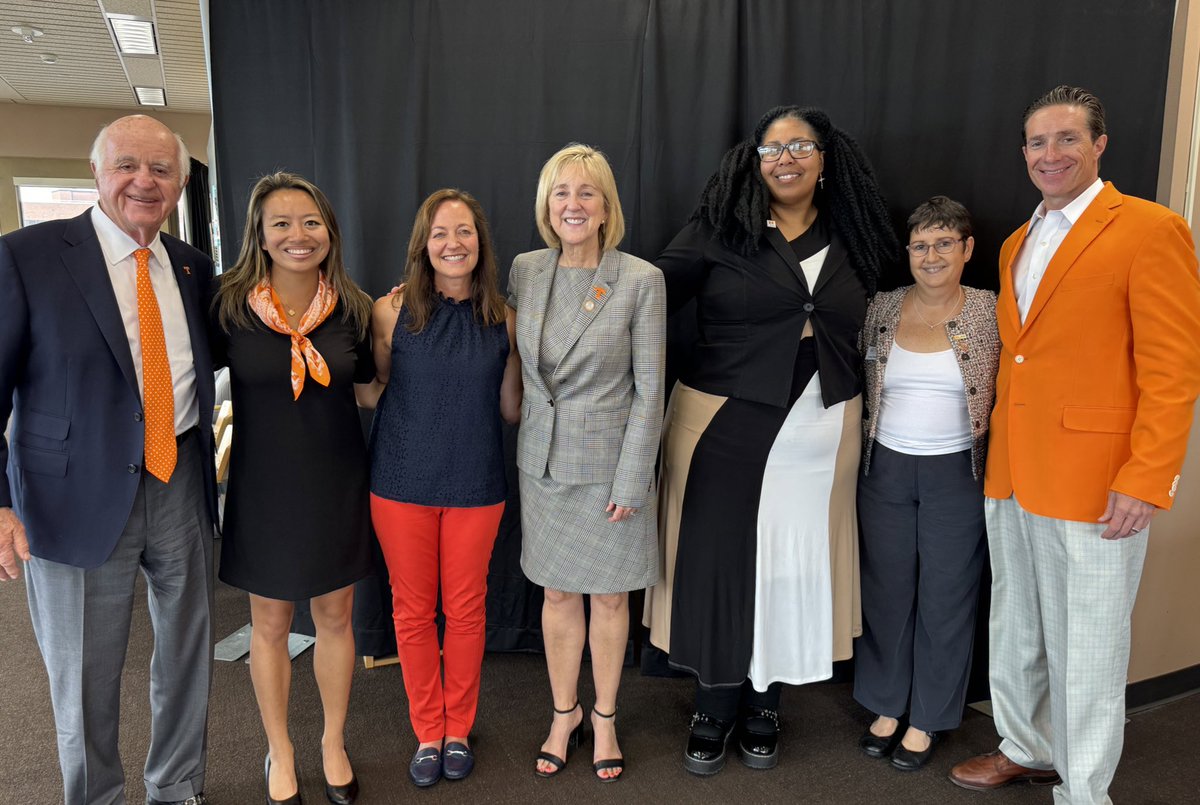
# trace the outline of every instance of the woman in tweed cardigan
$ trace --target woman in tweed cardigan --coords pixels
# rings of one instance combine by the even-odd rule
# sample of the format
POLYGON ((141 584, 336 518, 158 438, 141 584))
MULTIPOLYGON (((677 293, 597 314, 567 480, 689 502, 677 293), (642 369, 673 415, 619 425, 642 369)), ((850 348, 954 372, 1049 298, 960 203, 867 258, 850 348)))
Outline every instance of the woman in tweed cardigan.
POLYGON ((860 747, 871 757, 889 757, 898 770, 918 770, 929 760, 939 732, 957 727, 961 719, 970 664, 979 581, 985 559, 982 478, 999 349, 993 292, 960 286, 961 274, 974 246, 969 215, 961 204, 937 195, 917 208, 909 219, 909 261, 915 284, 874 297, 859 340, 865 371, 864 448, 857 498, 860 524, 863 634, 855 643, 855 698, 878 716, 860 740, 860 747))

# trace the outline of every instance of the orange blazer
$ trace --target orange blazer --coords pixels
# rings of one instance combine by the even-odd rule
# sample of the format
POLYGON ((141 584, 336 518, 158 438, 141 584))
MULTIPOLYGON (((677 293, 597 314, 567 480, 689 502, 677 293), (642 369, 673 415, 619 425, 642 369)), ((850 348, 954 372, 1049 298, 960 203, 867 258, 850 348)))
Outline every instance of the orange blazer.
POLYGON ((996 317, 1002 344, 985 479, 985 495, 994 498, 1016 497, 1025 510, 1057 519, 1094 522, 1104 513, 1109 489, 1169 509, 1177 487, 1200 384, 1200 281, 1191 233, 1182 218, 1161 205, 1121 194, 1108 182, 1071 229, 1046 269, 1024 325, 1020 323, 1012 273, 1028 227, 1024 225, 1006 240, 1000 254, 1000 290, 996 317))

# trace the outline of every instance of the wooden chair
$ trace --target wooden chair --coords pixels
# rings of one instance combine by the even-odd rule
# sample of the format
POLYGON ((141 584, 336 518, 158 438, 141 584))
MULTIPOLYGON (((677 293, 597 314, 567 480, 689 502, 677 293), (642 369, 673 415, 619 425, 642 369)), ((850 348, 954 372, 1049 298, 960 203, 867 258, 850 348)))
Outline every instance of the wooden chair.
POLYGON ((219 438, 216 456, 216 478, 218 484, 224 483, 227 479, 229 470, 232 436, 233 432, 232 422, 227 422, 219 438))
POLYGON ((232 424, 232 404, 230 400, 226 400, 214 409, 213 431, 214 431, 214 442, 219 445, 221 443, 225 430, 232 424))

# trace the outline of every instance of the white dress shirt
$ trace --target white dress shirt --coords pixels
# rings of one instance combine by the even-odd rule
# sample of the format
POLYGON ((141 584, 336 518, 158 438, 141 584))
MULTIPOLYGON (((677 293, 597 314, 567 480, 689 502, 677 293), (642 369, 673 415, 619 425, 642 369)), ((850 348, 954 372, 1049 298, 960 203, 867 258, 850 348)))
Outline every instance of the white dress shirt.
POLYGON ((1015 264, 1013 282, 1021 322, 1024 323, 1047 267, 1072 226, 1103 189, 1103 180, 1098 179, 1061 210, 1046 211, 1044 201, 1038 205, 1030 221, 1025 238, 1015 264))
MULTIPOLYGON (((160 309, 174 392, 175 428, 177 436, 198 424, 199 418, 194 359, 183 301, 168 255, 157 234, 148 247, 151 252, 150 277, 160 309)), ((136 288, 137 263, 133 253, 141 246, 114 223, 97 205, 91 209, 91 219, 104 257, 127 337, 140 390, 144 396, 144 389, 136 288)))

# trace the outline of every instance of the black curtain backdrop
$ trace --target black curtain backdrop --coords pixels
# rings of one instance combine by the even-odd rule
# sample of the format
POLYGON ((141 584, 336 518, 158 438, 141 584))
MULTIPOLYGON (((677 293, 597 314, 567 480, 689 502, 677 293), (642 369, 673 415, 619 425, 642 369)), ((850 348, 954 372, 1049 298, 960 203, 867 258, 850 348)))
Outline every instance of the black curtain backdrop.
POLYGON ((210 256, 214 255, 211 236, 211 191, 208 166, 191 157, 190 164, 190 178, 185 190, 185 197, 188 210, 189 226, 188 238, 191 245, 210 256))
MULTIPOLYGON (((538 169, 547 157, 570 140, 604 149, 615 171, 628 224, 624 250, 652 260, 686 220, 706 179, 728 147, 749 134, 760 113, 780 102, 821 106, 864 146, 899 226, 914 205, 939 192, 963 201, 976 217, 976 255, 964 280, 975 286, 997 288, 996 256, 1003 238, 1030 215, 1039 197, 1027 178, 1020 151, 1020 115, 1030 101, 1057 83, 1079 84, 1095 92, 1108 108, 1110 141, 1100 172, 1125 193, 1155 198, 1174 3, 1169 0, 1010 0, 1004 3, 967 3, 956 0, 621 0, 459 0, 455 2, 374 0, 260 0, 211 4, 212 85, 224 258, 231 265, 240 241, 246 198, 257 176, 276 169, 296 170, 324 188, 337 211, 352 275, 375 296, 398 280, 416 206, 429 192, 444 186, 462 187, 479 198, 490 218, 504 275, 514 254, 541 246, 532 213, 538 169)), ((514 493, 493 560, 489 614, 489 648, 536 648, 539 593, 526 587, 518 565, 519 527, 514 493)), ((898 266, 883 287, 902 283, 907 273, 898 266)))

